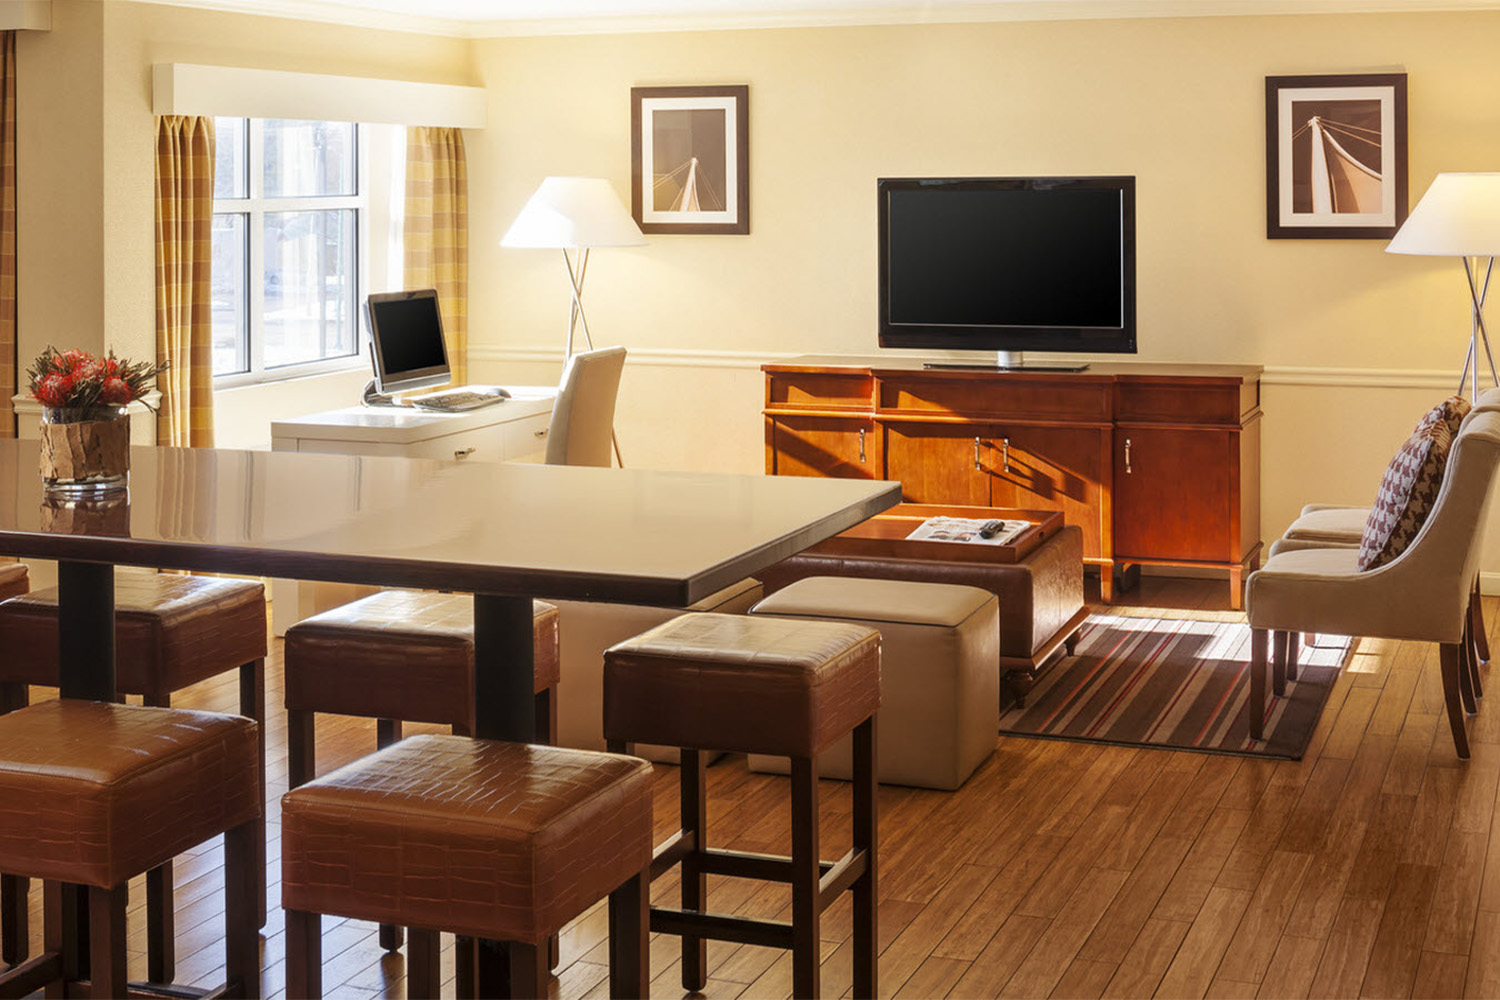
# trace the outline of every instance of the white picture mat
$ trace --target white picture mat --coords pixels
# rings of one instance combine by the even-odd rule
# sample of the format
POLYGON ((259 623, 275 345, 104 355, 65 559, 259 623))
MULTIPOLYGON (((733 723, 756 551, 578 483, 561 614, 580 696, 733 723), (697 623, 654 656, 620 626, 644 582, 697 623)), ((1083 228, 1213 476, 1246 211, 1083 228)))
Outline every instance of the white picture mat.
POLYGON ((1365 226, 1376 228, 1396 226, 1396 153, 1395 88, 1388 85, 1381 86, 1284 88, 1277 91, 1278 193, 1279 224, 1284 227, 1365 226), (1291 123, 1293 101, 1329 101, 1334 100, 1375 100, 1381 102, 1381 182, 1382 208, 1378 213, 1293 212, 1292 130, 1291 123))
POLYGON ((737 102, 733 96, 709 97, 642 98, 641 103, 641 166, 643 190, 641 211, 643 223, 730 224, 737 220, 739 183, 737 102), (654 114, 660 110, 706 110, 719 109, 724 110, 725 138, 725 211, 679 211, 657 210, 653 208, 653 191, 656 177, 654 169, 654 114))

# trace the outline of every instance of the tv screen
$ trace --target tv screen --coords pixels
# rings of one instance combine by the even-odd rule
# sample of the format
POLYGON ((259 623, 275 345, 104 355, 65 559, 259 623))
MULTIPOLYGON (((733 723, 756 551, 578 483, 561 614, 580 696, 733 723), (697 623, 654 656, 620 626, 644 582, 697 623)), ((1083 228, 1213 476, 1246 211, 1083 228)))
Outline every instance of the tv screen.
POLYGON ((879 344, 886 347, 1005 351, 1135 352, 1134 225, 1134 179, 1129 177, 1078 178, 886 179, 879 180, 879 344))

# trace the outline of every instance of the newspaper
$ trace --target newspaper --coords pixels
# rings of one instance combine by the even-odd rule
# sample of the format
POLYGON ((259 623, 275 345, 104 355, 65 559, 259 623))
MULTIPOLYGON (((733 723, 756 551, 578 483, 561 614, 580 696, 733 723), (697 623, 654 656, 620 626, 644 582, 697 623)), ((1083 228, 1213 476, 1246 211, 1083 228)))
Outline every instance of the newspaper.
POLYGON ((907 540, 920 541, 940 541, 999 546, 1008 544, 1026 530, 1033 526, 1033 522, 1023 520, 979 519, 944 517, 940 516, 928 518, 907 536, 907 540), (1001 527, 992 537, 982 537, 981 528, 993 522, 998 522, 1001 527))

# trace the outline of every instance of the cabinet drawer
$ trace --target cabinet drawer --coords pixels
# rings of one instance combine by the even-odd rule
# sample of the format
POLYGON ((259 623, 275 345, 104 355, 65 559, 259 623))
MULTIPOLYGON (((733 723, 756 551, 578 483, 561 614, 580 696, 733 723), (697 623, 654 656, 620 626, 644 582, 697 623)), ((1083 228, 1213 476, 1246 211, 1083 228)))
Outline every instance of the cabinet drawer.
POLYGON ((414 458, 493 462, 523 460, 539 460, 545 449, 545 438, 551 415, 544 413, 520 419, 435 437, 410 445, 405 453, 414 458))
POLYGON ((878 402, 880 412, 906 414, 951 414, 992 419, 1015 419, 1069 421, 1102 423, 1110 421, 1111 385, 1104 381, 1085 381, 1010 379, 990 375, 986 379, 882 378, 879 383, 878 402))
POLYGON ((1243 390, 1250 387, 1239 385, 1190 385, 1144 382, 1123 382, 1118 386, 1117 419, 1122 422, 1238 425, 1244 412, 1254 408, 1256 401, 1252 398, 1247 401, 1243 390))
POLYGON ((767 373, 767 407, 776 409, 851 410, 868 411, 871 407, 873 378, 867 373, 832 374, 799 372, 795 373, 767 373))

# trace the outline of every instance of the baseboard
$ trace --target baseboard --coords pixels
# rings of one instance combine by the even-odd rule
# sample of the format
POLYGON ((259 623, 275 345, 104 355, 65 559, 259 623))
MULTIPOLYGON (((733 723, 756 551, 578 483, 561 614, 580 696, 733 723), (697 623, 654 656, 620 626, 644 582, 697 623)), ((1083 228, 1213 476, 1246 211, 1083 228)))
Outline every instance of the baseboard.
POLYGON ((1500 572, 1480 572, 1479 577, 1480 594, 1487 596, 1500 595, 1500 572))

